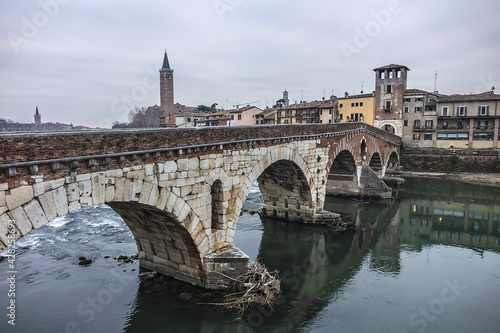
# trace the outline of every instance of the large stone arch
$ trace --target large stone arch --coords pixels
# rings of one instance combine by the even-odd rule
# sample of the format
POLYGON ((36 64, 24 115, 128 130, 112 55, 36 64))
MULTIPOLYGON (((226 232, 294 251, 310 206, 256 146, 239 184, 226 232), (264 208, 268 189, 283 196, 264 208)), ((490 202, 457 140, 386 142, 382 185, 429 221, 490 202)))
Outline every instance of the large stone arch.
MULTIPOLYGON (((307 163, 294 146, 279 146, 271 148, 266 153, 255 165, 248 174, 245 181, 241 186, 235 198, 230 219, 233 225, 233 229, 239 217, 243 203, 248 195, 253 184, 256 181, 267 171, 270 173, 278 172, 281 167, 291 168, 293 173, 299 176, 299 180, 304 193, 303 198, 307 204, 300 207, 292 207, 291 201, 288 205, 284 201, 291 199, 285 195, 282 196, 282 202, 276 201, 276 217, 288 217, 289 220, 299 219, 303 219, 306 214, 314 215, 317 209, 322 209, 322 202, 320 203, 321 207, 318 206, 317 198, 318 194, 315 176, 311 171, 307 163), (299 213, 292 213, 295 209, 299 213)), ((266 203, 264 203, 264 209, 266 209, 266 203)), ((293 190, 288 193, 286 194, 292 194, 293 190)), ((276 184, 280 186, 287 184, 276 184)), ((264 188, 261 188, 261 193, 264 188)), ((324 188, 319 191, 324 191, 324 188)))
MULTIPOLYGON (((199 279, 199 271, 203 269, 203 257, 211 251, 211 245, 205 228, 197 215, 183 198, 166 188, 159 187, 156 183, 124 177, 108 177, 108 183, 105 182, 105 173, 79 174, 79 182, 66 183, 66 179, 59 179, 35 184, 39 186, 24 186, 14 189, 6 200, 13 209, 9 209, 0 215, 2 228, 8 225, 5 220, 14 220, 16 240, 26 235, 33 229, 37 229, 56 218, 89 206, 107 204, 122 217, 134 236, 137 246, 141 266, 153 270, 196 284, 199 279)), ((0 229, 1 238, 8 233, 0 229)))

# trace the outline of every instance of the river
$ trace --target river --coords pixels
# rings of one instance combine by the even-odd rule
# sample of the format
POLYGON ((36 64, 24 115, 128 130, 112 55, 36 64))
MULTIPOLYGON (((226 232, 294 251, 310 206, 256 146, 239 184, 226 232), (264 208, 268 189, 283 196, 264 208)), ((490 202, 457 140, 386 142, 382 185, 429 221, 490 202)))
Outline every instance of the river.
MULTIPOLYGON (((247 312, 242 318, 209 305, 198 305, 172 294, 172 283, 164 279, 142 280, 138 277, 138 261, 126 263, 113 258, 136 253, 137 249, 131 233, 120 217, 106 205, 90 207, 57 219, 19 240, 16 249, 15 297, 8 297, 10 282, 4 277, 0 282, 0 304, 3 312, 0 323, 0 332, 201 332, 205 333, 226 332, 460 332, 499 332, 500 321, 500 189, 445 180, 408 179, 404 188, 395 190, 395 201, 367 201, 359 199, 328 197, 324 208, 339 213, 348 221, 367 226, 364 231, 339 233, 327 228, 264 218, 244 212, 238 223, 233 243, 254 260, 258 259, 272 271, 277 270, 282 281, 283 294, 273 311, 263 308, 247 312), (9 299, 15 299, 16 309, 15 327, 8 323, 9 299), (83 255, 93 260, 90 266, 78 266, 78 257, 83 255)), ((260 193, 255 185, 243 207, 249 211, 260 208, 260 193)), ((3 259, 0 263, 0 276, 5 277, 9 270, 8 261, 3 259)))

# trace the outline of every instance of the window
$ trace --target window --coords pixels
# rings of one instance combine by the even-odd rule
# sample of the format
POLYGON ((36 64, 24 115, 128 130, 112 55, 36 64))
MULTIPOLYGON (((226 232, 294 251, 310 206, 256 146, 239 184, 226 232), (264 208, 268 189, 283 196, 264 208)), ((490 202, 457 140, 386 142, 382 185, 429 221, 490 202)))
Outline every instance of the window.
POLYGON ((398 70, 397 73, 397 78, 401 78, 401 70, 398 70))
MULTIPOLYGON (((393 93, 392 92, 392 87, 391 85, 387 85, 386 89, 386 93, 389 94, 393 93)), ((392 72, 391 73, 392 75, 392 72)))
POLYGON ((319 115, 322 116, 322 110, 319 110, 319 115))
POLYGON ((442 115, 445 117, 449 116, 448 115, 448 107, 443 107, 442 110, 442 115))
POLYGON ((482 120, 481 119, 478 123, 478 128, 481 129, 487 129, 488 127, 488 121, 482 120))
POLYGON ((238 114, 238 120, 241 120, 242 119, 242 115, 240 114, 238 114))
POLYGON ((420 120, 418 119, 416 120, 414 120, 414 128, 420 128, 420 120))
POLYGON ((363 105, 363 102, 360 102, 360 107, 364 106, 363 105))
POLYGON ((386 104, 385 111, 391 111, 391 101, 386 101, 386 104))
POLYGON ((386 77, 386 76, 385 72, 380 72, 380 79, 385 79, 386 77))
POLYGON ((404 107, 404 112, 407 113, 409 112, 409 107, 404 107))
POLYGON ((393 72, 391 72, 393 71, 389 72, 389 78, 391 78, 392 80, 393 76, 393 72))
POLYGON ((460 106, 462 107, 457 107, 457 116, 466 116, 467 114, 467 107, 460 106))
POLYGON ((343 104, 341 103, 340 102, 339 108, 343 108, 343 104))
POLYGON ((354 103, 351 103, 351 107, 354 107, 354 103))
POLYGON ((464 127, 464 123, 463 121, 459 121, 458 123, 457 121, 457 129, 463 129, 464 127))
POLYGON ((423 102, 423 98, 415 98, 415 102, 423 102))
POLYGON ((422 112, 422 107, 415 107, 414 110, 414 112, 418 113, 416 112, 422 112))
POLYGON ((355 106, 358 107, 359 105, 358 101, 357 103, 356 101, 355 106))
POLYGON ((407 127, 408 125, 408 120, 404 120, 404 126, 407 127))
POLYGON ((332 109, 330 107, 329 112, 330 116, 332 113, 332 109))
POLYGON ((431 141, 432 139, 432 134, 428 133, 430 134, 424 134, 424 140, 427 141, 431 141))
POLYGON ((234 115, 231 115, 231 120, 234 120, 234 115))
POLYGON ((442 127, 442 129, 447 129, 448 127, 448 122, 443 122, 442 127))
POLYGON ((414 133, 413 136, 413 140, 418 140, 419 142, 420 138, 420 134, 418 133, 414 133))
POLYGON ((343 114, 340 114, 340 120, 343 120, 343 114))
POLYGON ((479 106, 478 111, 478 115, 483 116, 488 115, 489 113, 489 106, 479 106))
POLYGON ((426 119, 425 124, 426 129, 432 129, 433 127, 433 120, 427 120, 426 119))
POLYGON ((437 140, 462 140, 467 141, 469 137, 469 134, 467 133, 438 133, 437 136, 437 140))
POLYGON ((411 102, 411 98, 404 98, 404 102, 406 103, 410 103, 411 102))

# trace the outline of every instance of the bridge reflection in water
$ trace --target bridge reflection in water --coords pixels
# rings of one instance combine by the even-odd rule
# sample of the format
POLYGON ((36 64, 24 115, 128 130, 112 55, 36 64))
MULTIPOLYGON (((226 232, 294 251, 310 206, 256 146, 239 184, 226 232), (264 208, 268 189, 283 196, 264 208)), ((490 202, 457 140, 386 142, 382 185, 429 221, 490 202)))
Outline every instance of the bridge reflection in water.
MULTIPOLYGON (((221 320, 220 315, 214 317, 212 313, 191 319, 187 329, 185 321, 179 319, 178 326, 170 321, 168 326, 180 331, 203 332, 256 332, 267 331, 280 332, 313 331, 312 326, 317 325, 329 331, 356 331, 355 326, 362 331, 401 332, 408 325, 408 316, 421 304, 415 301, 420 295, 409 295, 413 289, 415 294, 434 287, 426 284, 436 279, 437 288, 441 292, 443 271, 422 271, 424 266, 412 268, 421 274, 408 273, 411 265, 404 265, 422 252, 456 253, 460 257, 464 251, 479 253, 500 253, 500 188, 473 186, 464 183, 436 181, 430 182, 426 179, 408 179, 405 189, 399 190, 393 202, 383 201, 369 203, 352 199, 328 198, 324 208, 339 212, 348 220, 369 226, 363 231, 339 234, 329 229, 278 220, 262 219, 263 230, 257 257, 271 270, 278 269, 282 280, 283 297, 273 312, 266 309, 257 309, 248 313, 239 320, 221 320), (353 298, 354 308, 342 309, 336 304, 349 304, 346 294, 353 298), (374 300, 369 296, 377 293, 378 286, 381 300, 374 300), (370 322, 370 318, 378 318, 376 323, 370 322), (338 312, 329 317, 333 308, 338 312), (374 305, 381 308, 365 309, 374 305), (366 290, 354 292, 353 288, 366 290)), ((126 332, 137 332, 151 324, 151 300, 156 298, 150 294, 144 302, 140 300, 145 296, 139 294, 137 305, 131 316, 126 332)), ((448 313, 451 322, 437 323, 445 328, 466 326, 466 319, 448 313)), ((452 271, 461 270, 460 281, 467 281, 468 267, 454 267, 452 271)), ((480 285, 483 277, 475 274, 466 286, 473 290, 475 280, 480 285)), ((473 314, 475 305, 466 303, 461 310, 473 314)), ((234 242, 246 252, 253 252, 239 244, 237 237, 234 242)), ((161 327, 161 323, 154 323, 150 328, 161 327)))

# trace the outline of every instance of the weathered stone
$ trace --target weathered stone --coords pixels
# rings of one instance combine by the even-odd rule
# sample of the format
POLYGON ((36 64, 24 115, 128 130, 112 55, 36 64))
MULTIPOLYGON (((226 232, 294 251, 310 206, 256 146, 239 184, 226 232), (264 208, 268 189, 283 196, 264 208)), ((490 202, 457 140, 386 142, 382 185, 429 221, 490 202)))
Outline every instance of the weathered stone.
POLYGON ((77 211, 77 210, 81 209, 81 206, 80 202, 76 201, 74 202, 69 203, 68 208, 68 209, 70 213, 73 212, 77 211))
POLYGON ((57 213, 53 194, 52 192, 48 192, 38 197, 38 199, 46 216, 49 222, 50 221, 51 221, 57 217, 57 213))
POLYGON ((187 171, 188 169, 188 159, 178 159, 177 162, 177 170, 180 171, 187 171))
POLYGON ((14 222, 17 228, 21 233, 23 236, 29 233, 32 229, 33 228, 31 223, 23 208, 22 207, 18 207, 11 211, 12 219, 14 222))
POLYGON ((28 202, 34 198, 34 195, 33 190, 31 186, 23 186, 10 190, 10 194, 6 195, 6 203, 9 210, 12 210, 28 202))
POLYGON ((67 214, 68 212, 68 203, 65 189, 62 187, 50 192, 54 195, 53 196, 56 210, 58 216, 63 216, 67 214))
POLYGON ((25 212, 31 222, 32 226, 36 229, 40 228, 40 227, 49 222, 39 202, 35 199, 36 200, 32 200, 28 203, 23 206, 25 212))

